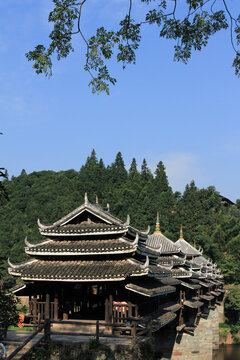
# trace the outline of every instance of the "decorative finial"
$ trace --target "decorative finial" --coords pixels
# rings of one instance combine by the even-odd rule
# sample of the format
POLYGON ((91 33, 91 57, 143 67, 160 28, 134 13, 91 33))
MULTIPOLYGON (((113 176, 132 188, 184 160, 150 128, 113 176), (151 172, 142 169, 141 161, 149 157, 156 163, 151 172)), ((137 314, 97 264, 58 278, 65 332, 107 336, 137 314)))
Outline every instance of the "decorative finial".
POLYGON ((182 223, 180 229, 180 235, 179 240, 184 240, 182 227, 182 223))
POLYGON ((157 233, 161 234, 159 222, 159 212, 157 212, 156 227, 154 233, 157 233))
POLYGON ((96 204, 98 204, 98 196, 96 194, 96 204))
POLYGON ((196 248, 196 240, 194 240, 194 248, 196 248))
POLYGON ((85 201, 85 205, 89 204, 88 203, 87 191, 86 193, 85 191, 85 199, 84 197, 85 201))
POLYGON ((107 210, 109 213, 110 210, 110 206, 108 202, 107 204, 107 210))

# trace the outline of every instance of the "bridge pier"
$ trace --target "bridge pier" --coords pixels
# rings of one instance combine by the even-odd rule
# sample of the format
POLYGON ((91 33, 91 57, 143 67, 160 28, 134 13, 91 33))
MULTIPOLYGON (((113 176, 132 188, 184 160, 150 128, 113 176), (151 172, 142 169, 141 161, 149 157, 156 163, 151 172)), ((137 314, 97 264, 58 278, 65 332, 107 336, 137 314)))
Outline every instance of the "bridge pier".
POLYGON ((201 318, 194 332, 194 333, 181 332, 177 337, 174 329, 163 328, 163 333, 159 334, 159 341, 161 338, 161 342, 156 341, 157 345, 157 353, 161 354, 161 359, 172 360, 212 360, 213 354, 213 350, 218 349, 219 345, 219 336, 218 313, 218 308, 210 311, 207 318, 201 318))
POLYGON ((213 350, 218 350, 219 348, 219 312, 218 305, 216 309, 211 311, 211 316, 212 328, 213 346, 213 350))
POLYGON ((219 347, 219 333, 218 312, 217 308, 210 311, 209 316, 205 319, 201 318, 198 325, 193 334, 183 333, 181 338, 179 340, 176 338, 172 353, 171 359, 186 360, 193 360, 191 359, 200 360, 212 360, 213 354, 213 350, 217 350, 219 347))

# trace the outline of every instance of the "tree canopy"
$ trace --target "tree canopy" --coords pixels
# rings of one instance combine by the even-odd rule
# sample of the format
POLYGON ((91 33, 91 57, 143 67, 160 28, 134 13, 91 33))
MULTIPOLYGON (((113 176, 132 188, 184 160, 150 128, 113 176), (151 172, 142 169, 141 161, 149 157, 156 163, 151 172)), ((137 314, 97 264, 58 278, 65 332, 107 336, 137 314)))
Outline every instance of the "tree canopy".
POLYGON ((48 21, 53 24, 53 30, 49 33, 49 45, 38 44, 34 50, 28 52, 26 56, 29 61, 33 61, 33 69, 39 74, 52 75, 52 60, 55 54, 58 61, 67 57, 74 49, 72 42, 73 37, 79 36, 86 48, 86 56, 84 68, 90 75, 90 86, 93 93, 109 92, 109 86, 116 83, 116 79, 109 72, 108 61, 114 58, 125 68, 127 64, 134 64, 136 60, 136 52, 140 45, 142 33, 147 25, 155 26, 161 38, 173 40, 174 44, 174 60, 188 63, 193 51, 200 51, 207 45, 210 38, 216 33, 225 29, 229 29, 230 34, 229 38, 232 46, 234 55, 232 64, 236 75, 240 76, 240 14, 234 15, 231 11, 230 0, 138 0, 144 7, 141 18, 134 10, 137 2, 130 0, 123 1, 123 13, 125 13, 118 26, 113 29, 108 29, 103 26, 97 28, 95 34, 89 37, 84 32, 81 25, 82 16, 84 16, 84 8, 90 0, 53 0, 53 9, 49 14, 48 21))
POLYGON ((155 174, 151 172, 145 159, 139 167, 134 157, 127 171, 120 151, 112 164, 105 166, 103 159, 98 159, 94 149, 78 172, 72 169, 65 171, 41 171, 28 174, 23 170, 19 176, 5 182, 5 186, 9 196, 9 201, 0 206, 0 251, 4 266, 0 267, 0 271, 3 275, 6 286, 12 286, 12 280, 6 274, 8 256, 14 263, 25 260, 24 247, 24 239, 27 235, 31 243, 38 242, 42 240, 38 230, 37 221, 39 217, 42 223, 50 224, 56 221, 83 203, 84 192, 88 192, 88 197, 91 202, 97 202, 105 208, 110 204, 110 212, 124 221, 129 213, 131 220, 131 224, 139 229, 146 230, 147 226, 151 225, 151 232, 155 230, 156 213, 159 212, 160 228, 164 235, 175 241, 179 238, 180 223, 183 225, 184 237, 187 241, 203 248, 205 255, 209 257, 219 265, 224 274, 226 282, 240 284, 239 268, 240 264, 240 247, 239 243, 240 225, 240 211, 239 204, 226 206, 222 203, 222 199, 213 186, 207 188, 199 189, 193 181, 187 184, 183 193, 173 191, 169 183, 164 165, 161 161, 157 164, 155 174))

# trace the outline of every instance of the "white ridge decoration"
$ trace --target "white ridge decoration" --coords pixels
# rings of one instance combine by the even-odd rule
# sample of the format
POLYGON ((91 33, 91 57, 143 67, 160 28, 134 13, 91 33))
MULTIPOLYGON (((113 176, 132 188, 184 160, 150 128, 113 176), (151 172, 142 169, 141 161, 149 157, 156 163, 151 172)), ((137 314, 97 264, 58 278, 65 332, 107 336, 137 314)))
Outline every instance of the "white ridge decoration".
POLYGON ((48 226, 41 224, 40 220, 38 218, 37 222, 38 226, 41 231, 45 230, 50 226, 48 226))
POLYGON ((37 261, 39 260, 36 259, 20 264, 17 264, 15 265, 11 263, 9 257, 8 259, 8 263, 11 268, 16 269, 26 265, 28 265, 37 261))
POLYGON ((146 260, 146 261, 144 265, 140 265, 141 269, 148 269, 149 267, 149 258, 147 255, 146 260))
POLYGON ((146 231, 141 231, 142 234, 147 235, 149 234, 150 230, 150 226, 149 224, 146 231))
POLYGON ((136 233, 136 237, 133 243, 132 244, 133 247, 137 247, 139 239, 139 235, 140 234, 136 233))
POLYGON ((128 213, 127 218, 127 219, 124 225, 127 226, 131 225, 130 224, 130 216, 128 213))
POLYGON ((37 245, 29 243, 27 239, 27 235, 24 240, 25 243, 27 247, 32 248, 30 247, 34 247, 37 245))
POLYGON ((158 254, 161 254, 162 246, 164 244, 161 243, 157 251, 160 253, 158 254))

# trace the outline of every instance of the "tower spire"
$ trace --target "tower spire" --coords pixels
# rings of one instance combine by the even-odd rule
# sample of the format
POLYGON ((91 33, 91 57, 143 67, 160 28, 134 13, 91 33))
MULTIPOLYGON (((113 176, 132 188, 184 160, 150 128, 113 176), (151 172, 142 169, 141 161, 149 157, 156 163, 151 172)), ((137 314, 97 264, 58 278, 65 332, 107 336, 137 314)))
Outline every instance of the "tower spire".
POLYGON ((182 223, 180 229, 180 235, 179 240, 184 240, 182 227, 182 223))
POLYGON ((155 229, 154 233, 160 233, 161 235, 159 220, 159 212, 157 212, 156 226, 155 229))

